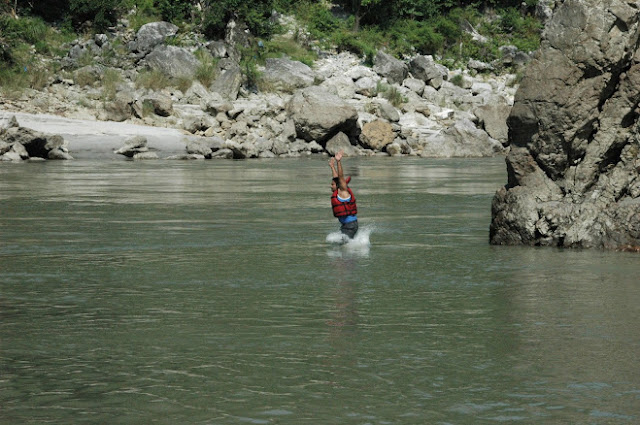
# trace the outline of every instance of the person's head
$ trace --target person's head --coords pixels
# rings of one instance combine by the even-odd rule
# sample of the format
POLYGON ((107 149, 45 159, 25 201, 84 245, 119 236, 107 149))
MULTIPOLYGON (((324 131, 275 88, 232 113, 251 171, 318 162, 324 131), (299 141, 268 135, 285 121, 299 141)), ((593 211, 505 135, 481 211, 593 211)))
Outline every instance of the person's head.
MULTIPOLYGON (((339 187, 339 177, 333 177, 331 183, 331 188, 332 192, 336 191, 339 187)), ((348 185, 351 180, 351 178, 350 176, 345 179, 346 184, 348 185)))
POLYGON ((336 191, 338 188, 339 182, 339 178, 337 177, 333 178, 332 178, 330 187, 332 192, 336 191))

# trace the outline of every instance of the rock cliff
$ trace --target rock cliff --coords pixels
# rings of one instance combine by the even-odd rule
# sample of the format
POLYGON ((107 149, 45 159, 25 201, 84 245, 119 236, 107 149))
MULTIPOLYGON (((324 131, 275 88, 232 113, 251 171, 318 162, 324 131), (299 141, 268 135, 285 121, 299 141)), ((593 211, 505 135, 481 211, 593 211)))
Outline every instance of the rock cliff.
POLYGON ((507 157, 508 183, 496 193, 493 201, 490 240, 493 244, 514 244, 635 250, 640 250, 640 45, 640 5, 637 1, 614 0, 567 0, 561 4, 545 28, 542 46, 527 68, 508 119, 510 152, 507 157))

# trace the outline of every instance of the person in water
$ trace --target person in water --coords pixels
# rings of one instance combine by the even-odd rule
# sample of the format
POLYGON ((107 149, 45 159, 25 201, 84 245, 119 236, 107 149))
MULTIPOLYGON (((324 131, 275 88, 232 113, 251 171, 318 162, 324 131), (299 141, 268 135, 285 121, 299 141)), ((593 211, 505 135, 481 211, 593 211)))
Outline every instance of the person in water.
POLYGON ((331 204, 334 216, 337 217, 341 225, 340 229, 342 233, 353 239, 358 230, 357 211, 356 200, 352 191, 348 186, 351 177, 345 179, 341 162, 343 155, 343 151, 340 151, 328 161, 332 171, 331 189, 332 193, 331 198, 331 204))

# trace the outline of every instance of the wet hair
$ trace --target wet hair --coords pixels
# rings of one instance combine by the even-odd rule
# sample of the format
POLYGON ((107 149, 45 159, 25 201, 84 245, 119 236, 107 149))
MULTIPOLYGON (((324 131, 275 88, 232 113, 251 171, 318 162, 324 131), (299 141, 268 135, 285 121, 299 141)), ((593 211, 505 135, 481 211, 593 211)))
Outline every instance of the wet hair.
MULTIPOLYGON (((340 181, 339 177, 335 177, 331 179, 336 183, 336 186, 339 186, 339 181, 340 181)), ((346 184, 348 185, 351 180, 351 176, 350 176, 345 179, 346 184)))

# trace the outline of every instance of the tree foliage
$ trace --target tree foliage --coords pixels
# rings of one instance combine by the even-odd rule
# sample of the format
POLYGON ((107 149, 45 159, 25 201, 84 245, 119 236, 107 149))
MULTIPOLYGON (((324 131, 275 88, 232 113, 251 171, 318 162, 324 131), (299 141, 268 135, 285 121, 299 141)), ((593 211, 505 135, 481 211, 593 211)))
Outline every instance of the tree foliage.
MULTIPOLYGON (((348 50, 371 59, 378 48, 383 47, 397 54, 455 54, 460 58, 480 56, 491 60, 499 54, 496 45, 478 45, 461 29, 470 23, 484 34, 499 40, 503 44, 513 44, 524 50, 534 50, 539 42, 540 24, 526 13, 532 11, 538 0, 332 0, 331 4, 323 0, 50 0, 44 1, 22 0, 0 0, 0 14, 9 15, 15 7, 19 16, 37 16, 49 22, 64 23, 64 27, 78 31, 102 32, 116 24, 119 18, 126 16, 139 25, 158 19, 199 29, 208 39, 219 39, 223 37, 229 21, 233 19, 246 25, 253 35, 267 40, 278 28, 272 15, 275 10, 285 14, 295 13, 299 22, 309 31, 314 38, 340 50, 348 50), (484 22, 479 17, 488 9, 497 18, 484 22)), ((5 41, 9 36, 7 32, 11 26, 12 34, 23 33, 22 40, 28 43, 30 29, 5 23, 5 41)))

